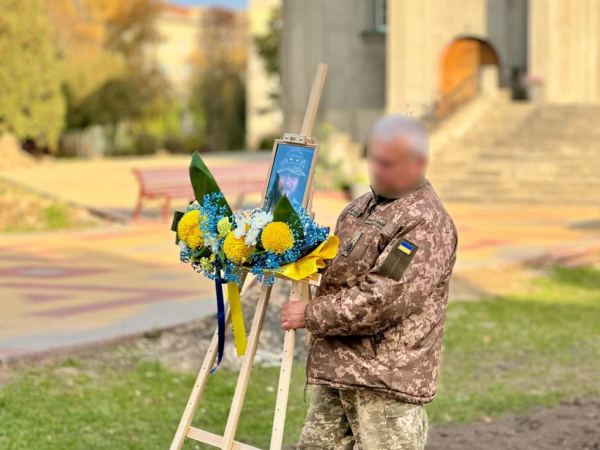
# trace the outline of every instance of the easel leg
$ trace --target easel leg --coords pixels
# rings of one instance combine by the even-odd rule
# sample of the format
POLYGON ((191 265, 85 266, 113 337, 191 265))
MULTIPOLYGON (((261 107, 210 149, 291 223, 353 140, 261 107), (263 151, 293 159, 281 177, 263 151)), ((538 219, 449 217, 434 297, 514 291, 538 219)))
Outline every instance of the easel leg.
MULTIPOLYGON (((281 450, 286 414, 292 370, 295 342, 296 330, 292 329, 285 332, 282 360, 280 374, 272 434, 270 450, 281 450)), ((300 301, 308 285, 293 281, 291 290, 290 301, 300 301)))
MULTIPOLYGON (((170 450, 180 450, 186 437, 187 433, 189 429, 199 402, 206 384, 211 370, 215 362, 217 354, 218 338, 218 332, 215 331, 199 373, 197 379, 182 417, 174 438, 171 445, 170 450)), ((226 327, 229 323, 230 319, 230 314, 228 309, 226 316, 226 327)))
POLYGON ((260 295, 248 340, 248 344, 246 352, 241 368, 224 434, 221 448, 224 450, 230 450, 232 447, 248 383, 251 370, 258 345, 259 338, 263 323, 271 291, 271 286, 263 286, 260 295))
MULTIPOLYGON (((214 365, 217 355, 218 337, 218 330, 216 330, 210 343, 204 360, 200 370, 193 389, 185 409, 179 425, 171 445, 170 450, 180 450, 188 432, 196 410, 209 376, 211 370, 214 365)), ((231 317, 229 307, 226 312, 225 323, 226 329, 229 324, 231 317)), ((244 273, 241 279, 242 289, 248 273, 244 273)))

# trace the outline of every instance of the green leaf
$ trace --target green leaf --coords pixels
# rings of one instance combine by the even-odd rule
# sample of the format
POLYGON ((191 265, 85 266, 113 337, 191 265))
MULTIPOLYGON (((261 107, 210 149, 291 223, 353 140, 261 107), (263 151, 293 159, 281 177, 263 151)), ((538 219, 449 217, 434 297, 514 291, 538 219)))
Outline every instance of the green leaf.
POLYGON ((284 222, 288 224, 288 226, 297 232, 302 239, 304 235, 301 222, 300 217, 289 200, 285 194, 280 198, 273 211, 273 222, 284 222))
POLYGON ((196 259, 199 259, 205 257, 209 257, 212 253, 212 251, 207 247, 201 247, 199 250, 198 248, 194 254, 194 258, 196 259))
MULTIPOLYGON (((204 196, 207 194, 216 194, 222 192, 210 171, 197 151, 192 154, 192 160, 189 168, 190 178, 192 184, 195 197, 199 204, 203 206, 204 196)), ((225 198, 223 196, 218 203, 226 208, 228 216, 233 214, 233 213, 225 198)))
POLYGON ((174 214, 173 220, 171 226, 171 231, 175 231, 175 244, 178 245, 180 241, 178 234, 178 224, 182 217, 183 217, 184 213, 177 210, 174 214))

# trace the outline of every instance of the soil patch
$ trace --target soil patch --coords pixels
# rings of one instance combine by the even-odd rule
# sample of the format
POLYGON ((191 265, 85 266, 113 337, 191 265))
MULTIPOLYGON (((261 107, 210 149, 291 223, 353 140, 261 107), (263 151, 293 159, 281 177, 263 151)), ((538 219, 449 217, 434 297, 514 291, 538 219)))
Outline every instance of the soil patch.
POLYGON ((508 416, 495 421, 490 419, 469 425, 454 425, 430 428, 426 450, 533 450, 559 449, 564 450, 600 450, 600 401, 596 401, 564 403, 550 409, 538 409, 530 415, 523 417, 508 416))
POLYGON ((0 169, 9 169, 21 167, 26 167, 34 165, 36 163, 33 157, 22 149, 20 143, 12 133, 0 133, 0 169))

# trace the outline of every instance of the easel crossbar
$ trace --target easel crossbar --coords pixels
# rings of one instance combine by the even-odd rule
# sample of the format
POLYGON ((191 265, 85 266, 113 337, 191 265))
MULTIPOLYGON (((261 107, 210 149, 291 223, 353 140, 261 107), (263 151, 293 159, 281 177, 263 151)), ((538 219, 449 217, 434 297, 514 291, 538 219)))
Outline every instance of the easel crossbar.
MULTIPOLYGON (((320 286, 321 282, 321 277, 322 277, 320 273, 315 273, 308 276, 302 279, 298 280, 293 279, 286 276, 280 273, 274 273, 274 276, 277 278, 294 282, 296 282, 313 286, 320 286)), ((250 273, 250 270, 244 270, 245 273, 250 273)))
MULTIPOLYGON (((185 436, 196 441, 200 442, 220 448, 222 447, 223 441, 223 437, 191 426, 185 436)), ((234 441, 231 448, 234 450, 261 450, 257 448, 243 443, 238 441, 234 441)))

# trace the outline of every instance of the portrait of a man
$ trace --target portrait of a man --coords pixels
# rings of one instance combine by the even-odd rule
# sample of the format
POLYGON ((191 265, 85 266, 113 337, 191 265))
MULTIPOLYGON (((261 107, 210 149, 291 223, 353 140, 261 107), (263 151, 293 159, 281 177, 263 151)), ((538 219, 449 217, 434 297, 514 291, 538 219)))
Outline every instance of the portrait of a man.
POLYGON ((303 148, 291 145, 279 144, 276 149, 276 153, 265 199, 263 209, 267 211, 272 211, 281 197, 286 195, 294 207, 301 206, 307 187, 308 178, 310 171, 312 159, 312 148, 303 148))

